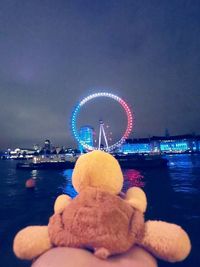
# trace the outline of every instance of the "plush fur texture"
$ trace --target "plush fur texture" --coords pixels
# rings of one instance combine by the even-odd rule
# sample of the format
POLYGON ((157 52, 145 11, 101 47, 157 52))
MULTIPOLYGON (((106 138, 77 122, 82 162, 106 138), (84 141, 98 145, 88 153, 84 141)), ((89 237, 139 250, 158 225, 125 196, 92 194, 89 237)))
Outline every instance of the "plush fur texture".
POLYGON ((85 248, 89 248, 96 251, 101 249, 101 253, 95 253, 100 257, 106 253, 108 255, 120 253, 127 251, 137 240, 142 238, 144 227, 144 221, 143 214, 138 210, 133 208, 118 196, 109 193, 92 187, 88 187, 84 190, 82 190, 80 194, 66 207, 62 214, 56 214, 51 217, 48 227, 51 241, 55 246, 61 246, 85 248))
POLYGON ((138 187, 131 187, 133 188, 129 188, 127 192, 126 191, 125 199, 131 206, 139 210, 143 213, 146 211, 147 203, 146 195, 145 194, 143 190, 138 187))
POLYGON ((25 228, 16 234, 13 245, 13 249, 17 257, 21 258, 22 259, 32 259, 39 256, 41 254, 48 250, 52 247, 48 233, 48 229, 47 226, 30 226, 25 228))
POLYGON ((119 164, 117 160, 111 155, 100 150, 96 150, 89 153, 85 154, 78 158, 75 168, 73 172, 72 181, 73 185, 77 192, 79 192, 88 186, 98 188, 104 191, 109 192, 114 194, 118 194, 121 190, 123 185, 123 175, 119 164))
POLYGON ((172 262, 181 261, 185 259, 189 254, 191 249, 191 245, 190 240, 186 232, 178 225, 165 222, 161 221, 147 221, 145 224, 145 233, 142 240, 139 241, 139 244, 144 247, 150 252, 157 257, 164 260, 172 262))
POLYGON ((55 202, 54 207, 54 213, 61 213, 67 205, 71 202, 71 198, 67 195, 65 194, 61 194, 63 195, 58 196, 55 202))

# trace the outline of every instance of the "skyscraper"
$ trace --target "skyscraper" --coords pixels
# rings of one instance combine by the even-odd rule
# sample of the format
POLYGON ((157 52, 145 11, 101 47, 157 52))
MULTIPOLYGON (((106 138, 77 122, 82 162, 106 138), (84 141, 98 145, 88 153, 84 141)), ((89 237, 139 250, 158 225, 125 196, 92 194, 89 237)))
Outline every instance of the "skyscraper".
MULTIPOLYGON (((90 126, 82 126, 80 129, 79 134, 81 141, 85 142, 87 145, 92 146, 93 146, 94 139, 93 141, 94 133, 94 129, 90 126)), ((83 146, 80 143, 79 145, 79 149, 82 153, 85 150, 83 146)))

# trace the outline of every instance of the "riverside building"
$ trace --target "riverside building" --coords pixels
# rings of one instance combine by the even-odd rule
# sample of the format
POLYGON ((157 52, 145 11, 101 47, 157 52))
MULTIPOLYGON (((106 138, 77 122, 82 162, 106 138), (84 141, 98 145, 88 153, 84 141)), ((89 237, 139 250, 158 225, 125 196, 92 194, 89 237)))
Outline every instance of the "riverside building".
POLYGON ((143 154, 156 154, 161 153, 159 154, 188 153, 199 153, 200 151, 200 136, 192 135, 179 135, 175 136, 169 136, 165 137, 161 136, 154 136, 149 138, 131 139, 127 139, 125 143, 118 149, 118 153, 119 152, 127 154, 133 153, 132 154, 136 153, 143 154))

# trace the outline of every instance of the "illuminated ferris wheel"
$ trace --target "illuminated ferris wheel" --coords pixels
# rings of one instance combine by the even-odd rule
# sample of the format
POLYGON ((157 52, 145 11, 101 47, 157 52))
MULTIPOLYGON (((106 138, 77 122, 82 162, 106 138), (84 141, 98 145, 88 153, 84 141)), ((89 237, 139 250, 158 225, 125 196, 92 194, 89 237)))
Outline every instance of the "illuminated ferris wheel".
POLYGON ((128 137, 132 130, 133 124, 133 116, 131 110, 126 102, 121 98, 113 94, 105 92, 100 92, 98 93, 92 94, 88 96, 81 100, 77 106, 75 108, 72 114, 71 122, 72 132, 74 136, 78 143, 84 147, 86 149, 90 150, 94 150, 101 149, 101 142, 103 138, 106 145, 104 149, 106 151, 111 151, 120 146, 121 146, 128 137), (103 97, 110 98, 110 99, 115 101, 122 107, 125 112, 127 119, 127 123, 126 128, 121 138, 116 142, 112 144, 109 144, 109 141, 106 135, 105 129, 104 128, 104 124, 103 120, 100 120, 99 131, 98 146, 94 146, 88 145, 85 141, 81 139, 79 132, 77 128, 77 119, 80 113, 82 107, 87 103, 93 99, 97 98, 101 98, 103 97))

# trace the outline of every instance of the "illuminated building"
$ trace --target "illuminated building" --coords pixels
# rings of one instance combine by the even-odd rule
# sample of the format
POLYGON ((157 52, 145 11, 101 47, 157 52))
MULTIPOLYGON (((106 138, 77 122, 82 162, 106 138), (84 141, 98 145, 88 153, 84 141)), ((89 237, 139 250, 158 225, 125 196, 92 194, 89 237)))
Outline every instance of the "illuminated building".
POLYGON ((158 137, 152 137, 153 140, 155 140, 159 141, 160 145, 160 149, 161 153, 188 153, 195 152, 196 150, 194 144, 195 137, 192 135, 179 135, 177 136, 158 137))
POLYGON ((120 152, 125 153, 150 153, 151 151, 151 147, 150 143, 146 142, 148 143, 132 142, 134 143, 124 143, 119 150, 120 152))
POLYGON ((155 154, 160 153, 164 154, 179 153, 196 153, 200 152, 200 136, 190 135, 179 135, 177 136, 154 136, 150 138, 132 139, 127 139, 125 143, 119 148, 118 152, 125 153, 125 154, 134 153, 144 154, 147 153, 155 154))
MULTIPOLYGON (((80 129, 79 134, 81 142, 82 141, 86 144, 92 147, 93 147, 93 143, 94 129, 90 126, 82 126, 80 129)), ((81 144, 79 142, 79 149, 81 152, 81 153, 85 150, 81 144)))
POLYGON ((9 149, 6 151, 4 156, 7 158, 12 159, 29 159, 33 158, 34 154, 35 156, 36 151, 34 149, 26 148, 16 148, 14 149, 9 149))
POLYGON ((187 141, 177 140, 168 140, 160 142, 160 150, 163 152, 185 152, 190 150, 190 147, 187 141))

